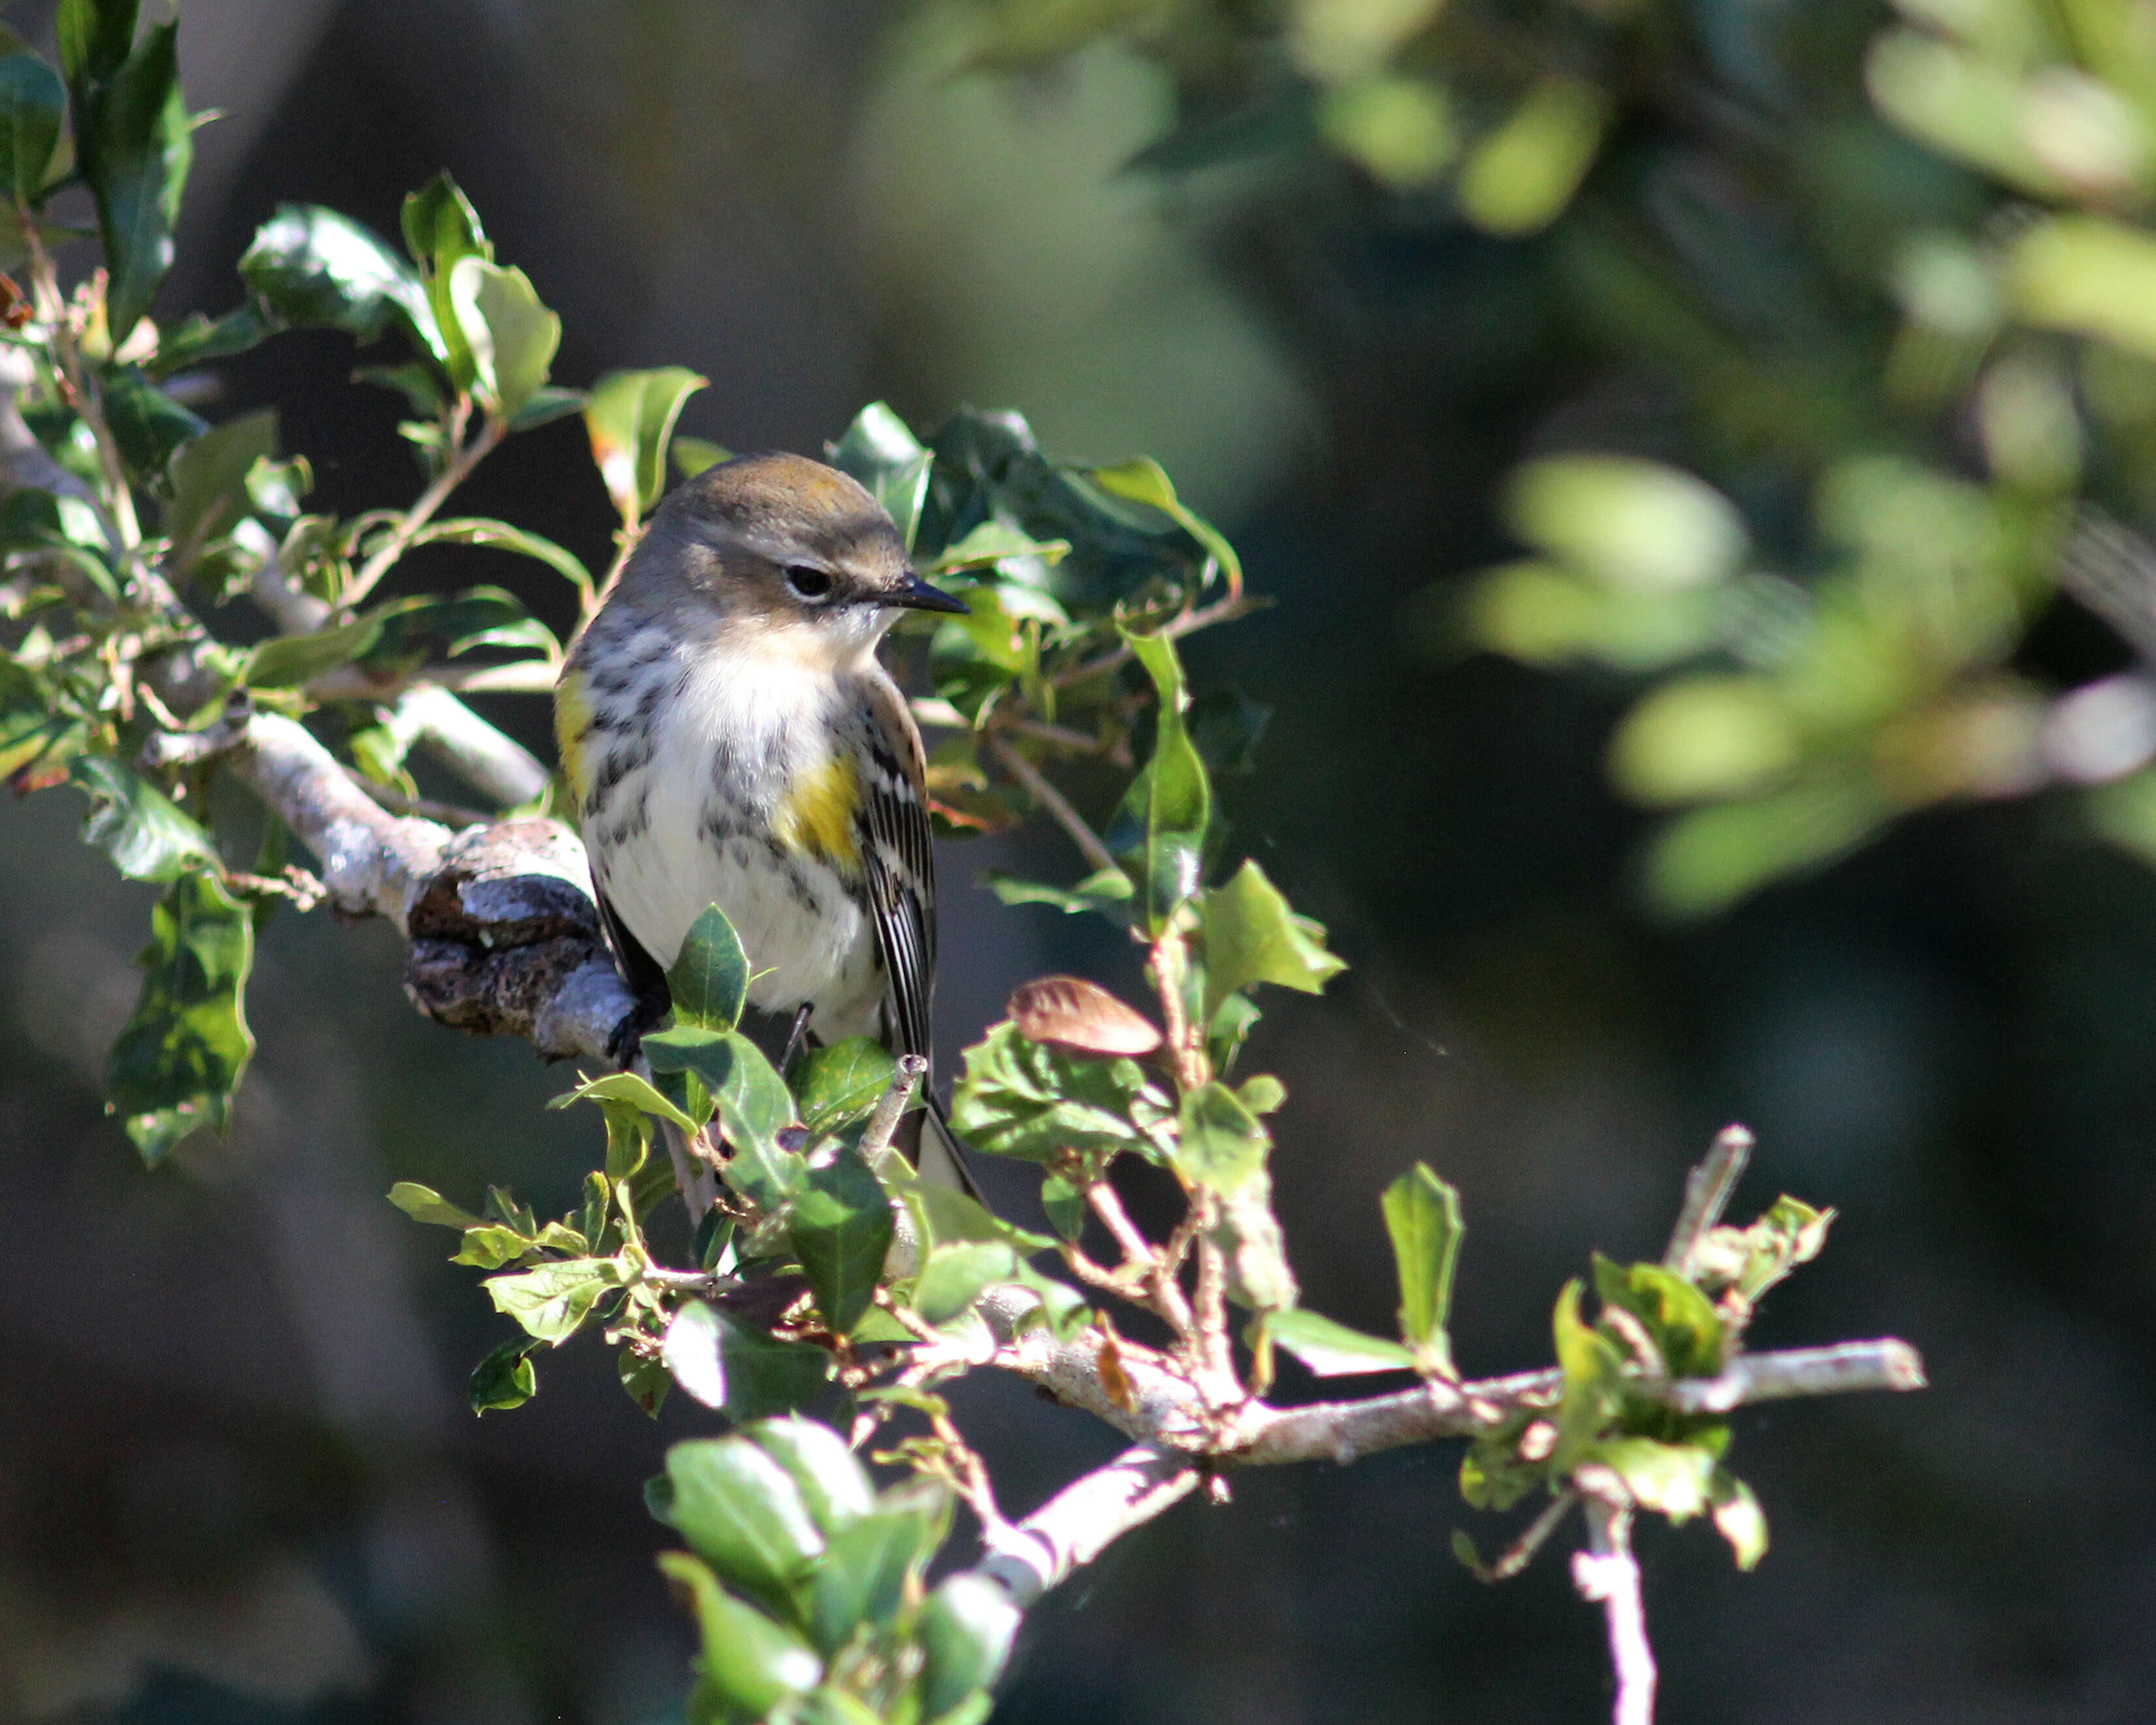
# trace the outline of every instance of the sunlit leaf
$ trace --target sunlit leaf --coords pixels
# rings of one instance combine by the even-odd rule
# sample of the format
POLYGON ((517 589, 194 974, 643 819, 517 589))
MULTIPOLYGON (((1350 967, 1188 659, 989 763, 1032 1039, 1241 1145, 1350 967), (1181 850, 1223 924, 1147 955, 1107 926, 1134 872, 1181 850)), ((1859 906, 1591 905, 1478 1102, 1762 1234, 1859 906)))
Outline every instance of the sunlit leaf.
POLYGON ((105 1073, 107 1101, 146 1161, 155 1164, 195 1127, 207 1124, 224 1130, 230 1100, 256 1045, 244 1012, 244 993, 253 957, 253 920, 247 908, 208 871, 197 869, 178 875, 152 912, 152 939, 137 960, 146 973, 139 1003, 109 1055, 105 1073))
POLYGON ((868 1163, 854 1150, 843 1149, 823 1164, 811 1163, 795 1195, 788 1224, 788 1238, 814 1294, 818 1308, 831 1328, 841 1333, 850 1331, 870 1306, 896 1230, 890 1199, 868 1163))
POLYGON ((490 1277, 483 1283, 496 1310, 516 1321, 534 1340, 558 1346, 581 1327, 599 1299, 619 1284, 615 1266, 611 1260, 583 1258, 542 1264, 521 1273, 490 1277))
POLYGON ((803 1122, 813 1136, 821 1136, 867 1116, 896 1077, 896 1059, 875 1039, 856 1036, 809 1051, 803 1056, 792 1084, 803 1122))
POLYGON ((117 760, 101 755, 84 755, 70 763, 69 778, 90 799, 83 829, 84 840, 104 850, 123 876, 146 881, 172 882, 188 870, 205 870, 221 874, 223 865, 207 832, 151 784, 117 760))
POLYGON ((1346 963, 1326 949, 1323 925, 1296 915, 1255 860, 1248 860, 1225 885, 1204 893, 1201 904, 1206 983, 1206 1012, 1209 1019, 1229 993, 1259 983, 1270 983, 1307 993, 1320 993, 1330 978, 1346 968, 1346 963))
POLYGON ((737 933, 722 910, 714 903, 701 912, 685 937, 668 978, 676 1023, 715 1031, 732 1030, 739 1023, 746 999, 751 969, 737 933))
POLYGON ((693 1725, 706 1725, 706 1722, 764 1719, 790 1698, 812 1688, 824 1674, 822 1662, 796 1635, 750 1604, 729 1594, 706 1565, 686 1553, 666 1552, 658 1557, 659 1568, 685 1599, 696 1620, 701 1651, 696 1665, 697 1681, 687 1699, 685 1712, 693 1725))
POLYGON ((993 1683, 1007 1661, 1022 1615, 1004 1589, 983 1576, 963 1572, 948 1577, 933 1590, 922 1607, 916 1633, 924 1656, 919 1686, 921 1718, 927 1725, 934 1725, 993 1683))
POLYGON ((689 397, 708 383, 708 378, 680 367, 609 372, 594 385, 583 410, 593 454, 605 487, 625 526, 633 526, 655 506, 665 487, 667 452, 680 413, 689 397))
POLYGON ((1205 767, 1183 727, 1183 711, 1187 701, 1182 670, 1170 640, 1123 630, 1123 638, 1154 683, 1158 698, 1156 737, 1152 757, 1134 779, 1107 836, 1109 846, 1132 870, 1140 885, 1143 927, 1156 937, 1173 911, 1198 888, 1211 813, 1211 793, 1205 767))
POLYGON ((1270 1312, 1265 1319, 1266 1332, 1278 1346, 1295 1355, 1315 1376, 1327 1377, 1414 1368, 1415 1355, 1398 1343, 1358 1332, 1305 1308, 1270 1312))
POLYGON ((516 415, 547 382, 561 336, 561 318, 543 305, 522 270, 502 267, 475 254, 457 259, 450 272, 450 304, 472 355, 476 392, 505 416, 516 415))
POLYGON ((1421 1358, 1449 1376, 1454 1370, 1447 1327, 1457 1258, 1464 1231, 1457 1192, 1419 1162, 1387 1188, 1381 1204, 1394 1250, 1402 1298, 1400 1317, 1403 1335, 1421 1358))

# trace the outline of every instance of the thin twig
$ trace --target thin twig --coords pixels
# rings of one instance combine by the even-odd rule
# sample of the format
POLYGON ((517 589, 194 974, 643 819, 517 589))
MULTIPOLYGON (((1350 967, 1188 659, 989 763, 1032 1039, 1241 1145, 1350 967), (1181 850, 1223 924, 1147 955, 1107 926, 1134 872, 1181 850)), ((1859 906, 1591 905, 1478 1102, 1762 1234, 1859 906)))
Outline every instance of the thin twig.
POLYGON ((454 829, 484 824, 495 818, 490 814, 461 806, 422 798, 413 797, 366 777, 357 769, 348 767, 344 769, 352 782, 388 810, 396 814, 434 820, 454 829))
POLYGON ((872 1165, 891 1146, 899 1124, 928 1065, 926 1058, 915 1053, 898 1055, 895 1076, 870 1114, 860 1140, 860 1153, 872 1165))
POLYGON ((470 442, 460 444, 443 470, 393 526, 387 536, 371 554, 340 597, 340 605, 347 609, 359 603, 409 549, 413 540, 480 461, 501 442, 506 430, 506 422, 499 415, 487 414, 470 442))
POLYGON ((1192 1491, 1204 1476, 1184 1455, 1150 1444, 1136 1446, 1069 1486, 1039 1509, 1016 1523, 1006 1523, 983 1541, 986 1554, 975 1570, 999 1583, 1019 1607, 1029 1606, 1076 1569, 1096 1559, 1113 1541, 1157 1517, 1192 1491))
POLYGON ((1494 1564, 1476 1572, 1477 1579, 1492 1584, 1509 1579, 1522 1573, 1578 1501, 1578 1494, 1569 1487, 1561 1491, 1494 1564))
POLYGON ((1175 1274, 1180 1260, 1172 1263, 1165 1254, 1155 1250, 1132 1221, 1114 1189, 1104 1179, 1088 1189, 1088 1202, 1110 1230, 1126 1254, 1127 1265, 1138 1268, 1145 1276, 1153 1311, 1186 1343, 1194 1332, 1193 1312, 1175 1274))
POLYGON ((1718 1133, 1705 1158, 1687 1176, 1684 1200, 1665 1255, 1664 1266, 1681 1275, 1687 1274, 1692 1256, 1707 1233, 1718 1222, 1732 1196, 1755 1142, 1753 1134, 1742 1125, 1732 1124, 1718 1133))
MULTIPOLYGON (((1158 638, 1173 639, 1219 623, 1235 620, 1258 603, 1237 589, 1207 607, 1183 613, 1153 632, 1158 638)), ((1125 644, 1099 657, 1068 670, 1049 680, 1051 687, 1062 688, 1116 670, 1132 657, 1132 649, 1125 644)))
POLYGON ((988 753, 1050 814, 1096 870, 1113 870, 1117 866, 1112 854, 1078 812, 1042 773, 1003 737, 991 733, 985 742, 988 753))
MULTIPOLYGON (((1616 1686, 1613 1725, 1652 1725, 1657 1672, 1647 1633, 1640 1570, 1629 1543, 1632 1510, 1613 1473, 1614 1491, 1608 1495, 1589 1491, 1585 1497, 1589 1548, 1574 1554, 1573 1568, 1575 1587, 1584 1599, 1604 1605, 1616 1686)), ((1607 1469, 1581 1469, 1582 1476, 1607 1469)))

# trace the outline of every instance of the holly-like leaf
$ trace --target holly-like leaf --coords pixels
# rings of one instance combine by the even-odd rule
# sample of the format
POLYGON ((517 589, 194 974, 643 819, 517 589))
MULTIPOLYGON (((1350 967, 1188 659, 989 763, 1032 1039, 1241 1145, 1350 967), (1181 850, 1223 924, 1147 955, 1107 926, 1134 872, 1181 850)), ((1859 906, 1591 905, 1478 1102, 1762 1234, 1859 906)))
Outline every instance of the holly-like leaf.
POLYGON ((618 1268, 611 1259, 578 1258, 542 1264, 521 1273, 490 1277, 484 1284, 497 1311, 514 1319, 536 1341, 558 1346, 581 1327, 599 1299, 619 1283, 618 1268))
POLYGON ((536 1394, 536 1372, 529 1356, 539 1343, 528 1338, 503 1344, 489 1353, 475 1367, 467 1384, 468 1401, 475 1414, 519 1407, 536 1394))
POLYGON ((1048 1163, 1068 1148, 1083 1153, 1135 1148, 1153 1158, 1163 1158, 1170 1101, 1134 1060, 1076 1060, 1023 1038, 1008 1020, 992 1027, 984 1040, 965 1051, 966 1070, 954 1092, 952 1123, 968 1144, 986 1153, 1048 1163))
POLYGON ((81 172, 94 196, 107 270, 107 316, 116 343, 124 341, 146 311, 171 263, 182 195, 192 160, 192 125, 179 85, 175 22, 154 24, 125 61, 90 90, 90 99, 77 116, 76 134, 81 172))
POLYGON ((896 1230, 890 1199, 873 1171, 856 1151, 843 1148, 826 1163, 808 1165, 805 1180, 795 1194, 788 1221, 788 1237, 826 1322, 840 1334, 850 1332, 870 1307, 896 1230))
POLYGON ((1174 1163, 1188 1181, 1229 1194, 1263 1173, 1270 1142, 1269 1132, 1235 1091, 1216 1081, 1183 1096, 1174 1163))
POLYGON ((413 536, 413 546, 440 543, 475 546, 503 551, 536 560, 554 570, 581 591, 588 591, 593 583, 589 570, 574 553, 546 536, 495 519, 459 517, 434 522, 413 536))
POLYGON ((732 1031, 739 1023, 745 1004, 751 968, 737 933, 722 911, 714 903, 700 913, 682 942, 668 978, 676 1024, 715 1031, 732 1031))
POLYGON ((152 938, 137 961, 146 973, 139 1003, 108 1057, 105 1080, 107 1100, 145 1160, 154 1165, 195 1127, 206 1124, 224 1130, 230 1100, 256 1045, 244 1012, 244 992, 253 957, 253 921, 249 911, 208 870, 198 869, 179 874, 152 913, 152 938))
POLYGON ((1204 893, 1201 906, 1206 977, 1206 1011, 1209 1019, 1229 993, 1260 983, 1270 983, 1310 994, 1320 993, 1331 978, 1347 968, 1345 963, 1326 949, 1323 926, 1295 913, 1255 860, 1248 860, 1225 885, 1204 893))
POLYGON ((828 1134, 867 1116, 897 1075, 896 1058, 873 1038, 855 1037, 807 1052, 799 1063, 793 1086, 802 1119, 813 1137, 828 1134))
MULTIPOLYGON (((697 1122, 660 1092, 650 1082, 635 1073, 609 1073, 582 1084, 572 1091, 549 1100, 549 1107, 562 1108, 579 1101, 594 1101, 603 1106, 613 1104, 624 1105, 649 1117, 667 1120, 687 1132, 697 1130, 697 1122)), ((612 1173, 613 1136, 609 1137, 609 1169, 612 1173)))
POLYGON ((862 484, 891 515, 908 548, 913 547, 933 459, 897 414, 880 401, 865 408, 838 441, 826 447, 830 463, 862 484))
POLYGON ((718 1112, 726 1139, 737 1153, 726 1170, 728 1182, 764 1208, 774 1209, 800 1186, 805 1169, 800 1155, 781 1146, 778 1134, 793 1122, 793 1100, 786 1086, 760 1049, 737 1031, 716 1032, 687 1025, 645 1036, 642 1048, 654 1073, 688 1072, 700 1080, 718 1112))
POLYGON ((1642 1436, 1625 1435, 1608 1439, 1594 1446, 1589 1457, 1616 1471, 1639 1506, 1665 1515, 1676 1524, 1704 1512, 1710 1503, 1710 1481, 1717 1469, 1717 1450, 1701 1443, 1668 1443, 1642 1436))
POLYGON ((1620 1307, 1640 1320, 1658 1346, 1671 1374, 1679 1377, 1712 1377, 1719 1374, 1724 1364, 1724 1325, 1712 1304, 1700 1291, 1674 1272, 1656 1264, 1620 1265, 1597 1254, 1594 1263, 1596 1291, 1605 1305, 1620 1307))
POLYGON ((701 1301, 685 1301, 667 1327, 663 1357, 676 1383, 692 1398, 740 1421, 791 1411, 810 1401, 829 1380, 832 1356, 819 1347, 776 1341, 701 1301))
POLYGON ((450 175, 444 172, 404 200, 400 220, 408 249, 424 275, 427 330, 431 349, 444 365, 454 390, 470 390, 476 379, 476 362, 467 333, 452 300, 452 281, 456 264, 469 256, 490 262, 495 254, 475 210, 450 175))
POLYGON ((388 1191, 388 1201, 413 1219, 421 1223, 465 1230, 482 1226, 481 1219, 449 1202, 432 1189, 415 1182, 398 1181, 388 1191))
POLYGON ((1557 1359, 1563 1378, 1563 1394, 1556 1414, 1558 1440, 1550 1460, 1553 1473, 1567 1475, 1612 1418, 1618 1404, 1622 1361, 1614 1344, 1582 1319, 1578 1312, 1584 1284, 1575 1277, 1566 1283, 1553 1308, 1553 1329, 1557 1359))
POLYGON ((1113 495, 1156 509, 1167 515, 1201 545, 1219 569, 1239 586, 1243 577, 1239 560, 1226 538, 1212 525, 1182 503, 1163 469, 1149 459, 1137 458, 1113 466, 1092 469, 1090 476, 1093 482, 1113 495))
POLYGON ((617 372, 604 375, 593 388, 583 409, 594 462, 624 526, 632 529, 654 506, 665 489, 666 456, 679 416, 689 396, 707 385, 708 378, 679 366, 617 372))
POLYGON ((328 327, 343 331, 364 343, 377 340, 393 323, 404 331, 422 352, 442 359, 443 348, 425 286, 412 267, 373 233, 337 213, 319 206, 285 204, 259 229, 238 267, 243 280, 281 323, 294 328, 328 327))
POLYGON ((105 851, 122 875, 131 879, 162 883, 174 881, 190 870, 222 873, 222 864, 207 832, 155 788, 118 760, 103 755, 82 755, 69 765, 69 778, 90 800, 81 834, 85 841, 105 851))
POLYGON ((1446 1376, 1455 1375, 1446 1327, 1459 1249, 1464 1231, 1456 1191, 1419 1162, 1387 1188, 1381 1203, 1394 1250, 1402 1297, 1400 1320, 1403 1335, 1421 1358, 1446 1376))
POLYGON ((506 417, 516 414, 547 382, 561 336, 560 316, 544 305, 522 270, 503 267, 478 255, 466 255, 455 261, 449 274, 451 307, 472 355, 475 388, 480 399, 506 417))
POLYGON ((792 1478, 819 1530, 829 1538, 875 1508, 875 1488, 868 1473, 845 1441, 827 1425, 811 1420, 792 1416, 757 1420, 743 1427, 741 1435, 776 1460, 792 1478))
POLYGON ((780 1461, 742 1435, 678 1443, 667 1450, 665 1502, 653 1507, 728 1584, 765 1605, 791 1613, 791 1589, 824 1549, 825 1540, 799 1487, 780 1461))
POLYGON ((1118 867, 1096 872, 1069 889, 1019 880, 998 870, 984 870, 980 881, 1005 905, 1044 904, 1060 909, 1069 915, 1092 911, 1113 916, 1132 897, 1135 891, 1128 875, 1118 867))
POLYGON ((1265 1331, 1273 1342, 1300 1359, 1313 1373, 1322 1378, 1414 1368, 1416 1356, 1397 1343, 1360 1332, 1305 1308, 1270 1312, 1264 1318, 1265 1331))
POLYGON ((949 1323, 967 1311, 988 1286, 1014 1278, 1019 1266, 1013 1248, 1001 1240, 969 1241, 936 1246, 929 1253, 915 1280, 911 1303, 922 1319, 936 1327, 949 1323))
POLYGON ((0 59, 0 195, 19 205, 35 205, 40 199, 50 172, 64 118, 66 93, 59 74, 35 53, 16 52, 0 59))
POLYGON ((104 381, 104 407, 115 441, 131 472, 144 481, 164 485, 168 465, 182 446, 203 436, 209 429, 207 423, 159 388, 140 367, 130 365, 114 369, 104 381))
POLYGON ((708 1565, 686 1553, 668 1552, 659 1554, 658 1566, 689 1606, 697 1622, 701 1654, 696 1663, 697 1681, 687 1700, 685 1717, 695 1725, 766 1719, 818 1683, 823 1674, 823 1663, 795 1633, 725 1589, 708 1565))
POLYGON ((1132 783, 1106 838, 1110 850, 1131 869, 1138 884, 1142 925, 1149 937, 1158 937, 1173 911, 1198 889, 1211 816, 1211 793, 1206 769, 1184 726, 1183 714, 1187 701, 1182 668, 1169 639, 1124 630, 1122 637, 1154 683, 1158 698, 1156 736, 1152 756, 1132 783))
POLYGON ((170 457, 167 469, 172 498, 164 512, 163 528, 175 547, 191 555, 212 539, 228 534, 254 508, 248 482, 257 462, 274 459, 277 439, 277 416, 275 409, 263 409, 212 428, 181 445, 170 457))

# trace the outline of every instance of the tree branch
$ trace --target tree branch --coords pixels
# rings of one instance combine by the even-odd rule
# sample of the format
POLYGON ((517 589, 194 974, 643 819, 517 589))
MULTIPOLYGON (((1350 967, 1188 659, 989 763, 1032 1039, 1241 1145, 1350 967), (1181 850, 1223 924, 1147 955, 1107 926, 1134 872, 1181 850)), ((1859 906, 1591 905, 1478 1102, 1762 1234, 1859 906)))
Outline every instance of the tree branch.
POLYGON ((1585 1495, 1589 1548, 1573 1556, 1573 1584, 1583 1599, 1604 1605, 1616 1684, 1613 1725, 1651 1725, 1657 1673, 1647 1634, 1640 1571, 1629 1542, 1632 1512, 1620 1482, 1611 1477, 1617 1496, 1585 1495))
POLYGON ((1095 1560, 1111 1543, 1173 1506, 1199 1486, 1204 1473, 1184 1455, 1152 1445, 1140 1445, 1074 1482, 1024 1520, 992 1530, 983 1542, 985 1555, 974 1569, 1000 1584, 1020 1608, 1026 1608, 1078 1568, 1095 1560))

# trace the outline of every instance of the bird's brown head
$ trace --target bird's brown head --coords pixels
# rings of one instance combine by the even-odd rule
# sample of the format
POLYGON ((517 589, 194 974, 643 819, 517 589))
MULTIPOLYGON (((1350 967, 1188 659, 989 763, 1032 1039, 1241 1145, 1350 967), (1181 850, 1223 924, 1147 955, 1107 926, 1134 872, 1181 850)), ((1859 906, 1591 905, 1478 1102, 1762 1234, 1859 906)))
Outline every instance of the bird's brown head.
POLYGON ((658 507, 622 580, 622 597, 640 606, 701 600, 721 628, 765 632, 774 648, 788 647, 809 656, 840 658, 871 649, 901 608, 964 612, 964 603, 926 583, 911 568, 902 538, 888 512, 860 483, 836 469, 801 456, 781 453, 740 456, 718 464, 677 487, 658 507))

